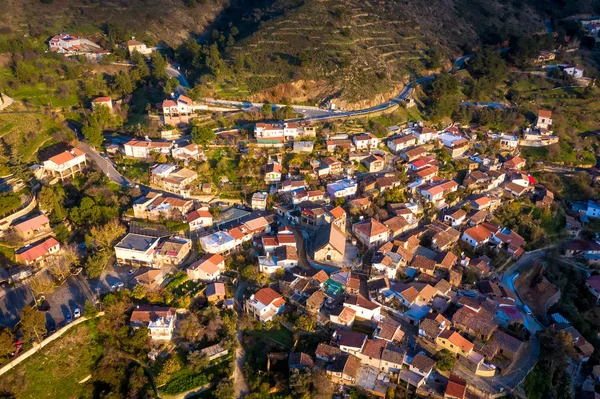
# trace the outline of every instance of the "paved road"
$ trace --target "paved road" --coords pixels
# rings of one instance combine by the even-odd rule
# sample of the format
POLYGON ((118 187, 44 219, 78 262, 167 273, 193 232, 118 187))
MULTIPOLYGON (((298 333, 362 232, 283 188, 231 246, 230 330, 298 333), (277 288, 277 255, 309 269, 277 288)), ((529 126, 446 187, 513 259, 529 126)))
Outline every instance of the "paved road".
POLYGON ((250 387, 244 374, 244 367, 246 355, 243 345, 243 332, 241 329, 239 321, 243 315, 241 305, 244 302, 243 293, 246 287, 244 283, 240 282, 239 283, 235 293, 235 298, 238 304, 238 318, 237 335, 239 343, 235 353, 235 358, 233 374, 235 394, 234 398, 242 398, 250 393, 250 387))
MULTIPOLYGON (((303 118, 293 119, 289 121, 313 121, 326 120, 331 118, 348 117, 352 117, 364 115, 375 112, 387 110, 406 100, 412 93, 415 86, 433 80, 436 75, 435 74, 417 79, 407 84, 402 91, 402 92, 392 99, 382 104, 362 110, 348 111, 335 111, 325 110, 317 107, 297 105, 292 105, 294 112, 305 115, 303 118)), ((203 101, 210 104, 222 106, 239 107, 244 110, 259 110, 265 103, 256 103, 239 101, 219 100, 204 97, 203 101)), ((271 104, 276 108, 283 107, 286 105, 280 104, 271 104)))
MULTIPOLYGON (((503 284, 515 292, 517 305, 522 309, 525 305, 515 289, 514 285, 514 281, 524 267, 530 267, 534 261, 544 258, 545 252, 548 248, 543 248, 538 250, 528 252, 522 255, 522 257, 504 272, 501 278, 503 284)), ((533 337, 539 331, 545 329, 533 315, 534 314, 529 315, 522 312, 524 319, 524 326, 530 331, 533 337)))
POLYGON ((116 182, 122 186, 127 186, 129 183, 127 179, 122 175, 118 172, 113 164, 109 159, 102 156, 93 148, 86 143, 81 140, 77 147, 79 149, 85 153, 87 157, 94 161, 109 178, 111 180, 116 182))
POLYGON ((190 87, 189 83, 187 79, 184 74, 180 72, 180 67, 175 64, 167 66, 166 71, 167 75, 173 78, 175 78, 179 81, 179 85, 176 89, 176 94, 184 94, 190 87))

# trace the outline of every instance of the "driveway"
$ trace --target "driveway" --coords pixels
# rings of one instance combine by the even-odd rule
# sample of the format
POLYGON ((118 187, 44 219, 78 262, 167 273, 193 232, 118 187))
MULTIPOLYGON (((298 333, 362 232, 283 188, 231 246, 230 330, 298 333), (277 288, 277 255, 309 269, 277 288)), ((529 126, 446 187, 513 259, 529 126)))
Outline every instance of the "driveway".
POLYGON ((94 302, 93 293, 87 280, 81 275, 72 276, 65 281, 62 285, 58 287, 50 294, 46 294, 46 299, 50 305, 50 309, 46 313, 47 326, 51 326, 53 324, 57 327, 64 325, 67 312, 73 313, 74 309, 78 308, 83 312, 84 306, 86 301, 94 302))

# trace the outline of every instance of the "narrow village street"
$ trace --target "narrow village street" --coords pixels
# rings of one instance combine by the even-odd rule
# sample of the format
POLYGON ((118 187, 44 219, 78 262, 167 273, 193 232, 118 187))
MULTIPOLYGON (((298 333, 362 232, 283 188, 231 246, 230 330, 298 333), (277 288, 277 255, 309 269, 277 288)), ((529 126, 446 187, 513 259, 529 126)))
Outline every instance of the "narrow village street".
POLYGON ((246 379, 244 372, 245 357, 246 355, 243 345, 243 332, 241 328, 239 320, 243 315, 243 293, 245 292, 246 286, 243 282, 239 282, 235 293, 235 297, 238 315, 237 337, 239 345, 238 346, 235 353, 235 357, 233 374, 235 393, 235 398, 242 398, 250 393, 250 388, 246 379))

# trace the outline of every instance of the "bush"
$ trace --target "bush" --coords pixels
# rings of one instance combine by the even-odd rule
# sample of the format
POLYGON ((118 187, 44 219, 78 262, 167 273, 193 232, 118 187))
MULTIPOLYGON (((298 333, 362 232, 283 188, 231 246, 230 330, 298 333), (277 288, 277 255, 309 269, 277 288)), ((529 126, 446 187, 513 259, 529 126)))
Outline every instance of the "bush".
POLYGON ((437 368, 442 371, 450 371, 453 369, 456 358, 455 357, 451 352, 446 349, 443 349, 436 354, 439 359, 437 363, 437 368))
POLYGON ((162 392, 168 394, 175 394, 187 391, 193 388, 201 386, 206 384, 209 382, 207 376, 203 374, 199 374, 188 371, 184 371, 173 378, 166 383, 161 389, 162 392))

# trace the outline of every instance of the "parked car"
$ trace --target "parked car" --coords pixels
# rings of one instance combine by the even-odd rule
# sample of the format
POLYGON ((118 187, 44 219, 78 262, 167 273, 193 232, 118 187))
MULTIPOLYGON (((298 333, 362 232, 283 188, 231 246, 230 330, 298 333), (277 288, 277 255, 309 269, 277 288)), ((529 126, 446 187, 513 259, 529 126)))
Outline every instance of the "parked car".
POLYGON ((67 324, 72 322, 73 321, 71 313, 68 311, 67 311, 65 316, 65 320, 67 324))
POLYGON ((73 313, 73 317, 76 319, 80 317, 81 317, 81 310, 79 308, 75 308, 77 309, 74 309, 73 313))

